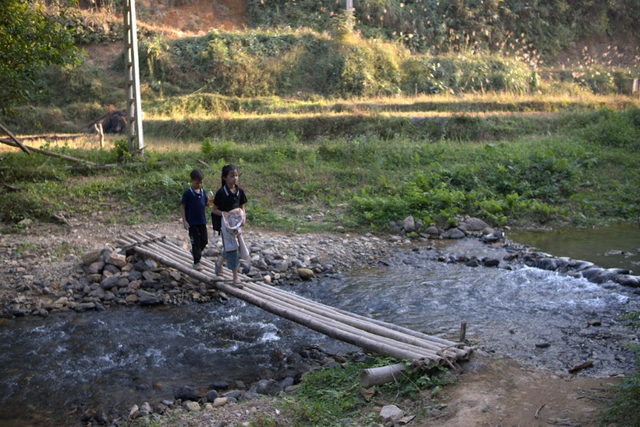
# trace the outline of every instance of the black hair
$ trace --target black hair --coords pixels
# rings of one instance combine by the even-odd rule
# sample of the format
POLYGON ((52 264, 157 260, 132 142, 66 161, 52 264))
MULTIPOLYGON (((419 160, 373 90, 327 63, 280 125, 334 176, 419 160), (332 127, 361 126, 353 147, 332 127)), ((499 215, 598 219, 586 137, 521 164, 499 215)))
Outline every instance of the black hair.
POLYGON ((222 168, 221 177, 221 185, 224 186, 225 184, 225 178, 233 171, 237 171, 237 167, 235 165, 231 164, 227 164, 222 168))
POLYGON ((200 170, 196 169, 195 169, 191 172, 190 176, 191 180, 202 180, 203 178, 203 174, 200 170))

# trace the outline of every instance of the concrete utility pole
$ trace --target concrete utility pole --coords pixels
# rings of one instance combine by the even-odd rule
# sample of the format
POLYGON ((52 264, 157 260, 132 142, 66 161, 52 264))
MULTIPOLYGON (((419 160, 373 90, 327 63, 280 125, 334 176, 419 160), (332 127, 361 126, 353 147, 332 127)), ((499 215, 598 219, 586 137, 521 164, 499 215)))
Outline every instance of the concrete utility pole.
POLYGON ((135 0, 123 0, 123 12, 125 32, 125 57, 126 91, 127 95, 126 114, 129 152, 132 153, 136 150, 140 151, 144 149, 144 143, 142 123, 142 113, 140 91, 138 52, 137 38, 135 0))
MULTIPOLYGON (((349 12, 353 12, 353 0, 346 0, 346 11, 349 12)), ((350 27, 353 27, 354 23, 353 20, 353 16, 351 15, 348 23, 350 27)))

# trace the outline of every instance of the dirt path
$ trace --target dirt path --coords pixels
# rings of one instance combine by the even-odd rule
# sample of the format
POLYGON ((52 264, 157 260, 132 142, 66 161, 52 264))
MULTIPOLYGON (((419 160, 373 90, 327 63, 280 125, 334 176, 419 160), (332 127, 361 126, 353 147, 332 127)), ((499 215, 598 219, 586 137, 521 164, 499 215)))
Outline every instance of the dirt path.
POLYGON ((486 358, 479 356, 469 363, 472 371, 462 374, 456 384, 445 389, 447 407, 439 418, 420 425, 420 427, 499 427, 539 427, 551 425, 593 427, 599 426, 599 415, 610 395, 611 385, 621 382, 620 378, 608 378, 604 379, 583 377, 571 375, 561 377, 548 373, 524 368, 514 361, 486 358))

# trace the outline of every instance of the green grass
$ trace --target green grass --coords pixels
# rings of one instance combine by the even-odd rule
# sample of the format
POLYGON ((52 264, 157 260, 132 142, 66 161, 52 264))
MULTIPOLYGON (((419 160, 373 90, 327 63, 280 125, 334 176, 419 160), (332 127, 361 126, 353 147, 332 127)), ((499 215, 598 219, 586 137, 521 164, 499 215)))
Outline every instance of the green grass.
MULTIPOLYGON (((241 173, 241 184, 249 195, 248 220, 256 226, 299 231, 331 231, 340 226, 348 230, 385 230, 387 223, 412 215, 425 223, 436 222, 444 225, 460 215, 476 215, 495 225, 580 225, 636 218, 640 199, 636 191, 640 186, 640 117, 638 107, 617 111, 608 109, 560 114, 546 122, 538 115, 493 118, 465 115, 451 116, 437 133, 426 124, 393 126, 385 118, 374 119, 351 132, 333 131, 311 137, 303 132, 284 132, 285 127, 256 125, 211 137, 201 137, 197 125, 184 129, 182 141, 146 137, 146 155, 142 159, 125 156, 126 166, 109 169, 73 169, 59 159, 38 154, 28 156, 18 151, 2 154, 0 180, 22 191, 0 193, 0 218, 8 224, 27 218, 49 222, 58 213, 80 216, 105 211, 104 221, 117 222, 115 212, 138 213, 125 215, 129 222, 170 219, 176 215, 181 193, 187 187, 190 170, 200 167, 205 173, 205 187, 218 188, 221 167, 228 162, 236 163, 241 173), (309 222, 308 216, 320 218, 309 222)), ((105 165, 122 159, 122 143, 111 140, 106 150, 93 149, 87 140, 78 147, 47 145, 50 150, 105 165)))
MULTIPOLYGON (((613 399, 609 402, 607 410, 603 413, 602 420, 602 425, 615 425, 619 427, 640 427, 640 395, 640 346, 637 341, 629 343, 629 348, 636 353, 636 373, 624 379, 624 381, 613 389, 614 393, 613 399)), ((631 322, 631 326, 637 331, 640 327, 640 312, 634 312, 622 316, 624 320, 631 322)))
MULTIPOLYGON (((369 359, 365 362, 348 363, 340 367, 311 371, 305 374, 298 390, 292 399, 285 400, 284 407, 291 420, 290 425, 302 425, 310 427, 367 426, 378 425, 379 418, 373 410, 373 403, 366 400, 360 393, 361 386, 359 382, 360 373, 365 369, 391 365, 399 362, 389 358, 378 357, 369 359)), ((442 378, 437 371, 406 370, 404 375, 396 382, 389 383, 376 387, 377 399, 389 402, 397 402, 409 397, 423 407, 432 404, 443 384, 442 378)))

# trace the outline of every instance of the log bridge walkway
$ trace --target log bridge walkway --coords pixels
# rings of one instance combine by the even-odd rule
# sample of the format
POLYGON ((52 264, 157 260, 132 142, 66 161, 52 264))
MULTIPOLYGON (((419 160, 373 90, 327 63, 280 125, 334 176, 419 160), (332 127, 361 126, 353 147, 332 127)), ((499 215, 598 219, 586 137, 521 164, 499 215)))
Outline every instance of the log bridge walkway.
POLYGON ((206 269, 199 271, 192 269, 192 255, 182 248, 168 241, 165 237, 150 233, 133 233, 121 237, 116 242, 122 249, 133 250, 144 256, 175 269, 206 284, 274 314, 295 322, 328 336, 378 354, 404 360, 410 360, 422 366, 433 367, 440 365, 450 365, 457 360, 466 360, 471 356, 472 348, 461 342, 455 342, 427 335, 394 325, 324 305, 288 292, 241 274, 239 275, 244 287, 241 289, 233 285, 230 272, 226 270, 221 277, 214 274, 215 263, 203 258, 201 262, 206 269))

